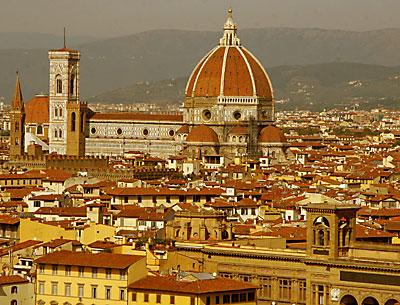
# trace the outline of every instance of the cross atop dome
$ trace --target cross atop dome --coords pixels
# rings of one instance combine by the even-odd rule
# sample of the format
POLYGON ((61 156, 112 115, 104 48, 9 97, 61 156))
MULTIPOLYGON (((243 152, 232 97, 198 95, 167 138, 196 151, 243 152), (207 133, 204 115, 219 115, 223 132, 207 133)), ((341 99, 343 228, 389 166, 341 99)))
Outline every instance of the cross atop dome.
POLYGON ((237 36, 237 26, 234 22, 232 13, 233 13, 231 7, 228 11, 227 20, 224 25, 224 32, 223 36, 220 40, 220 46, 240 46, 240 40, 237 36))

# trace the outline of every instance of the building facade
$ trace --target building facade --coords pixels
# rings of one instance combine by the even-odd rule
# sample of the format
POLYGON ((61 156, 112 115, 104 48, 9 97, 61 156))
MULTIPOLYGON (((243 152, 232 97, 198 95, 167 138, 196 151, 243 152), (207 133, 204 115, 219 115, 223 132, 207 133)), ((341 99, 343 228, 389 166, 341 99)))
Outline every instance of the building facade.
POLYGON ((128 255, 122 254, 100 253, 96 254, 61 250, 42 256, 35 261, 38 266, 36 284, 36 304, 40 305, 49 304, 97 304, 101 305, 114 304, 127 304, 128 285, 147 275, 145 256, 128 255))
POLYGON ((307 244, 288 247, 278 243, 267 246, 259 246, 257 241, 248 240, 245 244, 239 242, 206 244, 183 242, 175 244, 177 251, 168 254, 169 265, 165 267, 184 271, 214 272, 223 277, 242 280, 244 282, 258 285, 258 304, 274 305, 279 304, 330 305, 394 305, 400 302, 400 270, 398 246, 363 243, 355 241, 355 225, 357 206, 322 202, 307 205, 307 244))

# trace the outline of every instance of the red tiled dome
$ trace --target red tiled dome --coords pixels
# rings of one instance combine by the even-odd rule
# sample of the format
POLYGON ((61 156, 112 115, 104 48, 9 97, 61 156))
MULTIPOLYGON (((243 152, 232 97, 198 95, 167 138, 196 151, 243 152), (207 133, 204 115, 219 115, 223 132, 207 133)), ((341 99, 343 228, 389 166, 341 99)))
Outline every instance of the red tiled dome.
POLYGON ((181 134, 188 134, 189 132, 189 126, 186 124, 182 125, 176 132, 176 133, 181 134))
POLYGON ((286 137, 281 129, 273 125, 269 125, 264 128, 261 131, 258 139, 259 143, 284 143, 288 142, 286 137))
POLYGON ((256 96, 268 99, 272 99, 273 95, 271 86, 268 75, 262 66, 254 56, 248 50, 241 46, 218 46, 209 53, 206 56, 197 66, 192 73, 186 88, 186 97, 216 97, 220 96, 251 97, 256 96))
POLYGON ((272 86, 267 73, 261 64, 254 55, 241 45, 236 33, 237 28, 232 19, 232 12, 230 11, 228 15, 228 19, 224 27, 224 36, 221 38, 219 46, 211 50, 198 64, 193 71, 188 81, 185 93, 187 97, 216 97, 220 96, 231 97, 256 97, 265 98, 269 100, 273 98, 272 86))
POLYGON ((247 128, 244 126, 236 126, 232 128, 229 132, 230 135, 247 135, 248 133, 248 128, 247 128))
POLYGON ((213 129, 205 125, 201 125, 194 127, 189 133, 186 139, 186 142, 191 142, 210 143, 219 143, 218 135, 216 133, 213 129))
POLYGON ((35 97, 26 103, 25 107, 26 119, 26 123, 49 123, 49 97, 45 95, 36 95, 35 97))

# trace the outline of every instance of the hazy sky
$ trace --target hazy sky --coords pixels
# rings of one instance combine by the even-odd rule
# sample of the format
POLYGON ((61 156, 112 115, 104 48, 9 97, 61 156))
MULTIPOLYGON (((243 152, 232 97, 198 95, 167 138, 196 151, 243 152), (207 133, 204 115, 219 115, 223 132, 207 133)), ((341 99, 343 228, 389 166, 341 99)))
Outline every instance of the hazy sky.
POLYGON ((61 34, 64 24, 72 35, 86 35, 102 37, 119 36, 135 33, 151 29, 170 28, 201 30, 219 30, 224 20, 227 7, 231 5, 234 10, 235 19, 241 28, 274 26, 335 28, 350 30, 366 30, 393 27, 400 28, 400 0, 68 0, 0 0, 0 32, 29 32, 27 31, 61 34))

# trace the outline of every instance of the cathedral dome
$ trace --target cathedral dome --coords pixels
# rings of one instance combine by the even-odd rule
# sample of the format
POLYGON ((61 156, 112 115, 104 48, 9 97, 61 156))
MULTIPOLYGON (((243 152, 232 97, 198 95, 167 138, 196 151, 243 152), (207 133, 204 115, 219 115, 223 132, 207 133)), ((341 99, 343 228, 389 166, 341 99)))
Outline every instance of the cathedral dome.
POLYGON ((205 125, 200 125, 195 127, 194 127, 189 133, 186 139, 186 142, 209 143, 218 144, 219 142, 218 136, 214 130, 212 128, 205 125))
POLYGON ((258 140, 259 143, 286 143, 287 139, 283 131, 279 128, 273 125, 268 125, 261 130, 258 140))
POLYGON ((269 77, 262 65, 252 53, 242 46, 239 39, 236 34, 237 29, 232 18, 232 11, 230 10, 228 14, 228 19, 224 27, 224 35, 221 39, 219 45, 210 51, 198 64, 193 71, 188 81, 185 93, 187 97, 257 97, 269 100, 273 100, 273 91, 269 77))

